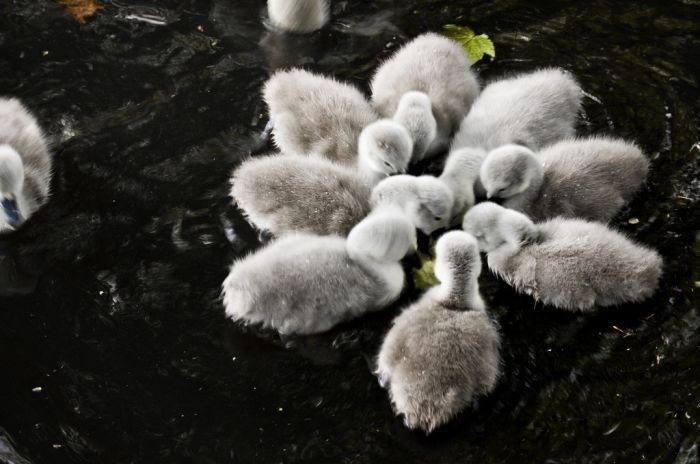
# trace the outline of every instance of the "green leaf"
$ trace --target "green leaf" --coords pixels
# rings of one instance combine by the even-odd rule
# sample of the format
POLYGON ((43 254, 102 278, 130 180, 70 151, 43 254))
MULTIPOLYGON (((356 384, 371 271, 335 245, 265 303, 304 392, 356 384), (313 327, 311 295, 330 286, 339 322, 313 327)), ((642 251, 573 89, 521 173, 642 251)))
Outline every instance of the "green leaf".
POLYGON ((476 35, 474 31, 468 27, 452 25, 443 26, 443 35, 455 41, 463 47, 473 64, 482 59, 485 54, 495 58, 495 47, 493 43, 486 34, 482 34, 476 35))
POLYGON ((413 271, 414 287, 419 290, 424 290, 440 283, 436 277, 434 271, 435 260, 432 256, 419 252, 418 252, 421 259, 422 267, 413 271))

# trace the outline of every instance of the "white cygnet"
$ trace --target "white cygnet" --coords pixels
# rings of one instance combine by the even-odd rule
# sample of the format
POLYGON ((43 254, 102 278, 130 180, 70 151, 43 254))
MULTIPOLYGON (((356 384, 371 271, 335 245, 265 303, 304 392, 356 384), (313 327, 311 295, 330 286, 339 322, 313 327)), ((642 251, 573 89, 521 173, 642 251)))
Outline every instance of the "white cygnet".
POLYGON ((409 219, 397 210, 385 208, 370 215, 352 229, 347 239, 335 236, 320 236, 305 234, 290 235, 274 242, 253 254, 235 262, 223 285, 223 301, 227 315, 234 320, 239 320, 272 328, 284 334, 310 334, 326 331, 340 323, 383 308, 397 299, 404 285, 404 271, 399 261, 416 247, 415 230, 409 219))
POLYGON ((424 92, 411 91, 404 94, 399 101, 398 109, 392 119, 407 129, 413 142, 413 148, 411 158, 411 164, 423 160, 437 134, 437 123, 432 112, 430 99, 424 92))
POLYGON ((463 231, 452 231, 443 235, 436 244, 435 273, 441 284, 430 289, 415 303, 402 312, 395 320, 384 340, 378 358, 377 373, 383 386, 387 387, 396 412, 403 415, 405 424, 410 428, 420 428, 428 434, 470 405, 480 396, 492 392, 500 373, 500 337, 497 329, 487 314, 478 289, 478 277, 482 268, 476 239, 463 231))
POLYGON ((400 175, 390 177, 382 181, 373 189, 371 197, 371 204, 375 209, 383 205, 394 205, 400 207, 409 217, 417 228, 428 235, 437 230, 448 226, 452 209, 453 199, 452 191, 441 181, 433 176, 425 175, 421 176, 400 175))
POLYGON ((365 127, 360 134, 358 141, 358 155, 357 168, 361 175, 373 184, 387 177, 392 175, 405 173, 410 160, 413 144, 407 129, 400 124, 388 119, 381 119, 365 127))
POLYGON ((484 150, 472 148, 460 148, 450 153, 447 158, 442 173, 439 178, 442 181, 450 188, 454 198, 453 206, 450 217, 450 225, 455 226, 460 225, 466 211, 474 205, 476 201, 476 196, 483 196, 481 185, 479 181, 479 169, 486 155, 484 150))
POLYGON ((48 200, 52 167, 52 161, 46 139, 35 118, 23 104, 17 99, 0 98, 0 204, 2 211, 0 215, 0 233, 14 231, 48 200))
POLYGON ((488 267, 519 292, 528 294, 547 305, 569 310, 591 311, 597 306, 609 306, 641 301, 653 295, 662 273, 662 258, 654 251, 638 244, 601 223, 576 219, 556 218, 536 225, 522 213, 488 202, 475 205, 464 217, 463 228, 477 238, 480 249, 488 254, 488 267))
MULTIPOLYGON (((371 82, 372 98, 374 105, 383 117, 393 117, 398 120, 411 120, 431 125, 431 118, 426 108, 422 110, 425 114, 421 116, 415 116, 416 107, 402 107, 399 102, 407 92, 416 91, 426 94, 431 104, 433 117, 436 122, 436 135, 422 155, 419 150, 415 150, 414 155, 415 160, 436 155, 448 147, 449 141, 468 112, 479 93, 479 84, 471 67, 472 63, 461 46, 448 38, 434 33, 427 33, 419 36, 404 45, 390 58, 381 65, 371 82), (414 115, 407 115, 403 113, 404 108, 412 111, 414 115)), ((429 133, 424 129, 418 132, 429 133)))
POLYGON ((561 69, 553 68, 518 75, 496 81, 486 86, 473 105, 468 115, 463 119, 451 145, 451 150, 467 147, 478 148, 489 151, 502 145, 516 143, 535 150, 575 135, 575 123, 581 106, 582 90, 574 78, 561 69))
POLYGON ((267 5, 269 18, 274 26, 285 31, 300 33, 309 33, 317 30, 323 27, 329 20, 329 0, 268 0, 267 5))
POLYGON ((504 200, 503 206, 523 212, 535 222, 559 216, 576 217, 606 222, 613 218, 625 204, 629 202, 645 180, 649 167, 649 162, 637 146, 619 139, 603 137, 590 137, 583 139, 572 139, 556 143, 535 154, 528 148, 517 145, 505 145, 490 152, 481 167, 480 179, 487 193, 487 198, 500 198, 504 200))
POLYGON ((276 72, 264 86, 263 95, 269 109, 273 139, 277 147, 285 154, 314 155, 325 157, 335 162, 357 168, 374 182, 389 175, 405 172, 410 160, 413 144, 409 133, 403 126, 388 119, 378 121, 378 116, 363 94, 353 86, 299 69, 276 72))
POLYGON ((337 235, 344 236, 374 208, 392 205, 401 208, 417 228, 428 234, 447 225, 445 219, 449 216, 452 200, 451 192, 434 177, 426 176, 415 178, 407 175, 393 176, 382 181, 374 187, 353 170, 319 157, 279 155, 250 158, 235 170, 231 180, 231 195, 237 205, 257 228, 268 231, 275 237, 301 232, 323 235, 337 235))

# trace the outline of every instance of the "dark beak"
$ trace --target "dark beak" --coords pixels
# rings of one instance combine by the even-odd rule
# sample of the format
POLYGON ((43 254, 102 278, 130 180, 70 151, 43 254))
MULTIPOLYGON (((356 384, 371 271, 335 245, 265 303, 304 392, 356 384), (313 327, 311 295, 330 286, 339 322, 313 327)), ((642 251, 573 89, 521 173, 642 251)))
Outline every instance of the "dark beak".
POLYGON ((15 227, 19 226, 23 221, 23 219, 19 210, 16 200, 13 199, 3 198, 0 202, 8 223, 10 226, 15 227))

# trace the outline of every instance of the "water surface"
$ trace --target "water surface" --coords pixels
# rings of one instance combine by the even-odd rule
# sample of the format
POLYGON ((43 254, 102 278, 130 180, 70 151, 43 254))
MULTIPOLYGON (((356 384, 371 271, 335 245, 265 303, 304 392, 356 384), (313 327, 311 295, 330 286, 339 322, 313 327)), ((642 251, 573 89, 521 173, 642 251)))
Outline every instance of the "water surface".
POLYGON ((52 137, 56 165, 52 200, 18 233, 0 240, 0 463, 247 463, 506 462, 569 463, 634 462, 697 463, 700 440, 699 314, 700 196, 700 1, 684 0, 621 2, 611 0, 401 1, 335 1, 331 25, 308 37, 280 36, 264 28, 264 2, 252 0, 111 1, 80 25, 56 2, 40 0, 0 4, 0 94, 22 96, 52 137), (494 393, 430 438, 405 430, 371 372, 372 359, 392 318, 413 293, 391 309, 320 336, 290 339, 226 321, 219 299, 220 285, 232 261, 259 246, 256 235, 229 204, 227 179, 234 167, 258 148, 256 135, 267 122, 258 90, 274 68, 296 65, 335 75, 364 89, 377 64, 409 38, 451 22, 489 34, 496 44, 497 60, 477 65, 483 81, 543 66, 562 66, 577 75, 587 94, 580 132, 610 134, 636 140, 653 161, 648 186, 613 223, 635 239, 658 248, 666 260, 665 279, 656 297, 646 303, 579 315, 538 307, 484 272, 479 283, 503 334, 504 375, 494 393))

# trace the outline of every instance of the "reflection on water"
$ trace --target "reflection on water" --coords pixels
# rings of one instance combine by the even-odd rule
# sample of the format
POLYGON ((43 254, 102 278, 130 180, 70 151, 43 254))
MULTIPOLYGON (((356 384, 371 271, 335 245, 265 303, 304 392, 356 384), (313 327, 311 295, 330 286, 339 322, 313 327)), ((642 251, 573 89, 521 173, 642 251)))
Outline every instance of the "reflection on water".
MULTIPOLYGON (((286 37, 264 27, 264 3, 256 0, 112 1, 79 26, 59 3, 45 0, 0 4, 0 93, 23 97, 53 136, 56 168, 51 201, 18 234, 0 239, 0 412, 0 461, 48 463, 77 462, 423 462, 428 455, 434 462, 697 462, 700 433, 699 327, 700 183, 700 5, 691 1, 563 1, 554 6, 545 1, 457 2, 444 0, 336 1, 330 25, 311 36, 286 37), (377 64, 408 38, 449 23, 465 24, 490 35, 497 47, 497 60, 477 65, 483 80, 542 66, 563 66, 578 76, 587 93, 580 133, 609 133, 638 141, 654 164, 647 188, 614 224, 638 240, 659 248, 666 261, 665 279, 657 296, 647 303, 582 316, 536 307, 484 272, 480 278, 483 292, 501 326, 505 375, 496 391, 472 410, 429 438, 405 430, 370 371, 381 337, 398 308, 417 296, 409 291, 395 307, 315 337, 289 338, 225 321, 219 299, 220 285, 232 260, 258 247, 257 234, 230 205, 228 178, 232 169, 252 152, 263 152, 258 136, 267 122, 259 88, 272 70, 297 64, 350 81, 364 89, 377 64)), ((425 165, 428 170, 440 168, 438 161, 425 165)))

